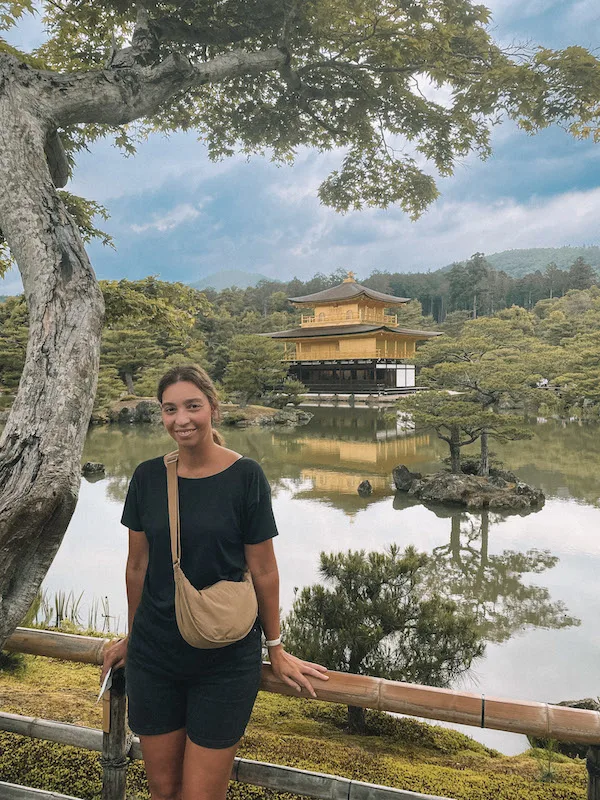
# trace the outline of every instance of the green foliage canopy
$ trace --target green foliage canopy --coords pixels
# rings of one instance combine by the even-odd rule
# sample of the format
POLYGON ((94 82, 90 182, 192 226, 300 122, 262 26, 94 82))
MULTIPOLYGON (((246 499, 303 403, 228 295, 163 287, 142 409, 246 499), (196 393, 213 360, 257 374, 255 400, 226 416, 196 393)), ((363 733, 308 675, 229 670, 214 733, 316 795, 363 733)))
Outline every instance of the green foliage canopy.
POLYGON ((227 391, 238 398, 242 405, 256 401, 282 384, 288 371, 281 361, 282 353, 281 346, 272 340, 258 335, 236 335, 231 342, 231 351, 232 355, 225 372, 223 383, 227 391))
MULTIPOLYGON (((124 0, 101 0, 90 5, 74 0, 40 2, 47 40, 32 53, 21 52, 0 39, 0 50, 33 67, 60 73, 145 70, 149 80, 166 61, 189 65, 222 64, 232 55, 239 60, 241 70, 194 81, 187 72, 168 100, 147 114, 127 112, 110 119, 91 114, 65 127, 61 135, 71 162, 83 147, 109 133, 126 152, 134 152, 136 141, 152 131, 197 130, 213 160, 236 153, 268 153, 279 162, 291 162, 299 148, 307 146, 320 150, 341 149, 341 165, 320 185, 321 201, 339 210, 396 203, 415 218, 438 196, 434 174, 451 175, 456 162, 474 150, 484 157, 490 153, 490 127, 505 113, 531 132, 558 121, 579 137, 595 135, 600 74, 598 59, 580 46, 558 51, 542 48, 501 50, 489 33, 490 11, 470 0, 434 0, 390 4, 382 0, 224 0, 187 0, 181 3, 148 0, 142 5, 124 0), (280 52, 279 66, 246 67, 252 54, 280 52), (444 101, 426 88, 444 89, 444 101)), ((14 0, 0 4, 0 27, 7 31, 34 7, 31 0, 14 0)))

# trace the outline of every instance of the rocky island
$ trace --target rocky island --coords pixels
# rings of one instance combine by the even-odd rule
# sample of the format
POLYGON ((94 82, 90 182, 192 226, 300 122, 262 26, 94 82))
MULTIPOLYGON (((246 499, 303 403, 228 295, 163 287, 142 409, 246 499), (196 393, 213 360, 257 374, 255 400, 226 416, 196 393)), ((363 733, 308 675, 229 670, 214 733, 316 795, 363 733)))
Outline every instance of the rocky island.
POLYGON ((522 512, 541 508, 546 500, 543 492, 525 483, 510 471, 491 467, 489 476, 484 477, 474 474, 442 471, 426 475, 411 472, 405 465, 399 465, 393 469, 393 478, 396 489, 400 492, 405 492, 426 504, 446 504, 459 505, 471 509, 480 509, 485 508, 516 512, 522 512))

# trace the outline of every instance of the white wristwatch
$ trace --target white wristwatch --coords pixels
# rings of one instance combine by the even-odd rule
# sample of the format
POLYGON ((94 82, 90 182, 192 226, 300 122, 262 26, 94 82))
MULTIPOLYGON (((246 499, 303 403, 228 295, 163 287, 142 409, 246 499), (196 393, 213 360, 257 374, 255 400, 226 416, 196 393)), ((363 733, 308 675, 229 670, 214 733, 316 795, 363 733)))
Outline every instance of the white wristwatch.
POLYGON ((278 645, 281 644, 281 637, 276 638, 278 639, 270 640, 266 640, 265 643, 267 647, 273 647, 278 645))

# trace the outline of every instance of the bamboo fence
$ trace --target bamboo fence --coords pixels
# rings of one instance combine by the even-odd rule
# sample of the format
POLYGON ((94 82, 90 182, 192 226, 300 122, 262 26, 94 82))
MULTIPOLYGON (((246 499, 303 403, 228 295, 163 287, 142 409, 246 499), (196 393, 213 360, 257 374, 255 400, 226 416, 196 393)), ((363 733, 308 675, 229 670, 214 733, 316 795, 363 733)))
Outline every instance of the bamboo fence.
MULTIPOLYGON (((327 683, 316 680, 314 686, 319 700, 528 735, 543 738, 589 744, 587 766, 589 775, 588 800, 600 800, 600 713, 532 701, 514 700, 398 682, 377 678, 330 671, 327 683)), ((125 720, 125 690, 122 672, 117 670, 109 696, 104 701, 104 733, 81 727, 0 713, 0 729, 102 751, 104 771, 103 800, 122 800, 125 796, 125 777, 127 757, 140 758, 139 743, 127 739, 125 720)), ((312 797, 352 800, 385 800, 389 798, 432 798, 428 796, 283 767, 236 759, 232 779, 312 797)), ((3 646, 7 650, 100 665, 103 659, 103 650, 110 640, 19 627, 3 646)), ((299 693, 274 677, 269 663, 263 663, 261 690, 292 696, 310 697, 306 691, 299 693)), ((12 794, 15 800, 38 795, 12 794)), ((4 785, 0 785, 0 797, 8 797, 4 785)))

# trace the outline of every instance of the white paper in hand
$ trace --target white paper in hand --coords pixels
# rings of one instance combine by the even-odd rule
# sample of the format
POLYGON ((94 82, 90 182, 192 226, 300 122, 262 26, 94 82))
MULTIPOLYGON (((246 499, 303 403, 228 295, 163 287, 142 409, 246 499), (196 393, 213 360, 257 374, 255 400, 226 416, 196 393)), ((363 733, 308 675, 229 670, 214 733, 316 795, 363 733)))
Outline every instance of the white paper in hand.
POLYGON ((96 703, 98 703, 106 690, 110 688, 112 684, 112 666, 108 671, 102 684, 99 694, 97 698, 96 703))

